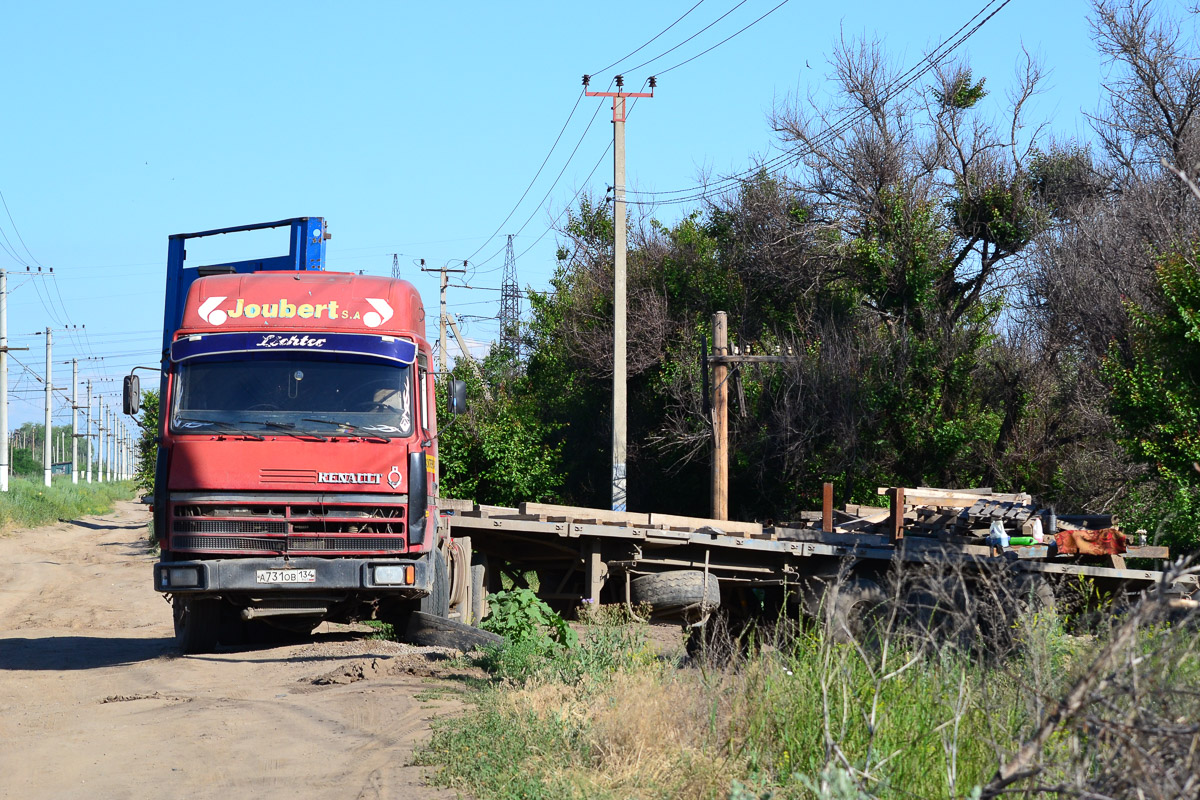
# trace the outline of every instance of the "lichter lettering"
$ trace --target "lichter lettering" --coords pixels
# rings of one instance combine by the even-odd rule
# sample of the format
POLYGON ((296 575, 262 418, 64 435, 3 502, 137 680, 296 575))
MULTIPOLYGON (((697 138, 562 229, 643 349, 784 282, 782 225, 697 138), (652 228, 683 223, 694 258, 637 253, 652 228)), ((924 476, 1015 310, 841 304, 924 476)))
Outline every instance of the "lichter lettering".
POLYGON ((273 334, 265 334, 255 347, 264 348, 289 347, 320 348, 325 344, 327 339, 298 334, 287 335, 273 334))

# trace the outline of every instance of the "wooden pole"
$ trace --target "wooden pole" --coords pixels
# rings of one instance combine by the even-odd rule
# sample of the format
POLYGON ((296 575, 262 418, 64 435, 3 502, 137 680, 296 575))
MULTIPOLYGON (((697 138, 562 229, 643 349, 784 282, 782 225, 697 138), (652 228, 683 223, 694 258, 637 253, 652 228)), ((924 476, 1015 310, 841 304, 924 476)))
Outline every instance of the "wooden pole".
MULTIPOLYGON (((728 365, 718 362, 713 365, 713 422, 714 444, 712 471, 712 518, 718 520, 728 520, 728 365)), ((719 311, 713 316, 713 355, 719 357, 728 356, 728 341, 727 312, 719 311)))
POLYGON ((904 536, 904 518, 905 490, 900 486, 887 490, 891 500, 890 529, 890 540, 894 544, 902 540, 904 536))
POLYGON ((823 486, 822 521, 822 531, 828 533, 833 533, 833 483, 826 481, 823 486))

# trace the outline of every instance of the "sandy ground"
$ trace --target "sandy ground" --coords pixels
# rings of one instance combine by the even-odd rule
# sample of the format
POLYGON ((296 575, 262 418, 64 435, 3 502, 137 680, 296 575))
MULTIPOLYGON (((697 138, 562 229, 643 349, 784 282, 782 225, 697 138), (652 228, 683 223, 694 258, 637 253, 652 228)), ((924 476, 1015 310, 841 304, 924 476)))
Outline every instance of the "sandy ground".
POLYGON ((324 626, 305 644, 221 651, 207 656, 181 656, 174 645, 169 604, 151 588, 152 557, 145 548, 147 510, 135 503, 121 503, 112 514, 0 536, 0 798, 311 798, 438 798, 458 795, 424 785, 422 770, 410 766, 413 749, 429 737, 431 718, 456 710, 455 686, 443 652, 371 640, 345 626, 324 626))

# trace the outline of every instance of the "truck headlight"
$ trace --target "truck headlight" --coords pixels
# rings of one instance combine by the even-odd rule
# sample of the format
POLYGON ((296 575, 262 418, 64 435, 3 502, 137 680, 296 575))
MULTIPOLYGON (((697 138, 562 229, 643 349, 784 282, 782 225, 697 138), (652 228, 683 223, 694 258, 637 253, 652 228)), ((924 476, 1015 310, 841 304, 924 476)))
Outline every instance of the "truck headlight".
POLYGON ((196 588, 200 586, 200 568, 193 566, 188 567, 168 567, 163 570, 165 585, 171 588, 196 588))
POLYGON ((411 565, 381 565, 374 567, 374 582, 379 585, 412 585, 415 581, 415 568, 411 565))

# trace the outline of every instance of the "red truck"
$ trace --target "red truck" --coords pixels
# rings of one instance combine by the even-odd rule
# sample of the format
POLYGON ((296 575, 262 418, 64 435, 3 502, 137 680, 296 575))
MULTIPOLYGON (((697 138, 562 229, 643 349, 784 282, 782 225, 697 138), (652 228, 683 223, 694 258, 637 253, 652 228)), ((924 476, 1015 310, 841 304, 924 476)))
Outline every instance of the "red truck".
MULTIPOLYGON (((325 220, 309 217, 170 237, 153 507, 154 523, 162 554, 154 569, 154 587, 171 598, 177 642, 184 652, 206 652, 219 643, 235 644, 259 637, 271 627, 308 632, 323 620, 344 621, 379 618, 401 626, 414 609, 444 617, 449 614, 450 594, 446 541, 438 526, 436 474, 437 424, 430 344, 425 338, 425 312, 418 292, 408 281, 324 271, 325 220), (193 267, 186 264, 186 241, 199 237, 276 227, 290 227, 292 249, 285 257, 193 267)), ((125 410, 137 414, 140 389, 136 374, 125 379, 125 410)), ((455 384, 450 390, 452 411, 462 409, 464 388, 455 384)))

